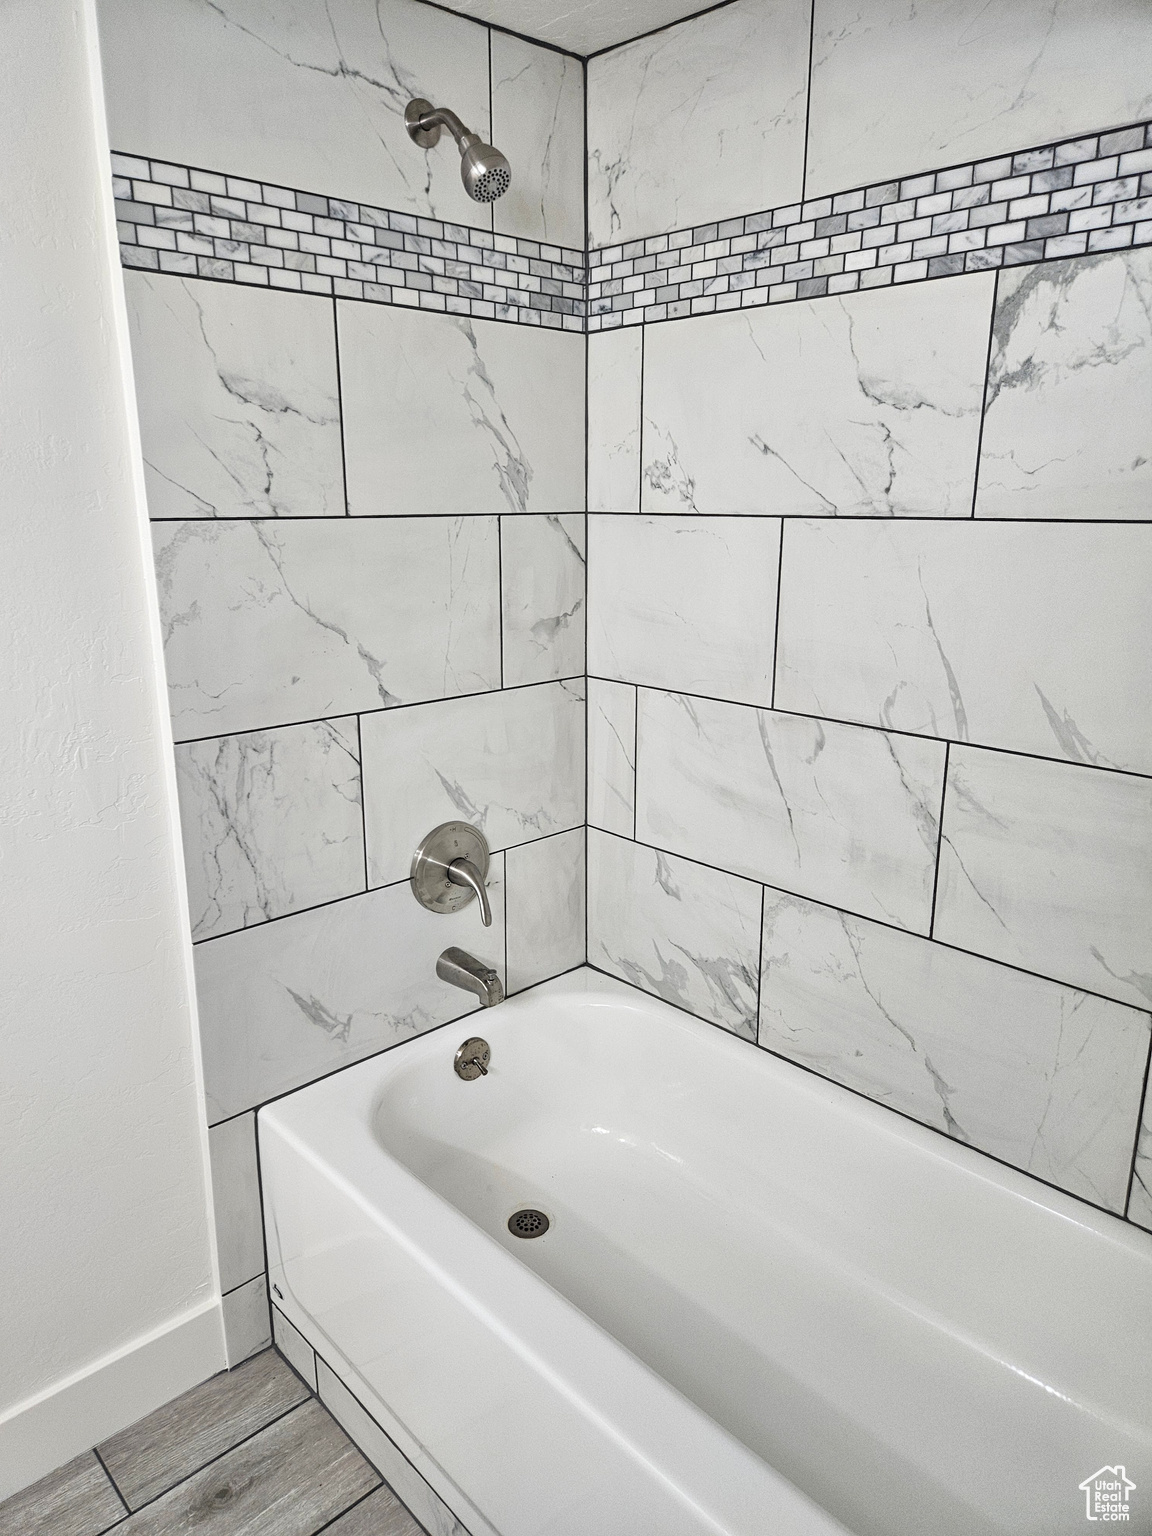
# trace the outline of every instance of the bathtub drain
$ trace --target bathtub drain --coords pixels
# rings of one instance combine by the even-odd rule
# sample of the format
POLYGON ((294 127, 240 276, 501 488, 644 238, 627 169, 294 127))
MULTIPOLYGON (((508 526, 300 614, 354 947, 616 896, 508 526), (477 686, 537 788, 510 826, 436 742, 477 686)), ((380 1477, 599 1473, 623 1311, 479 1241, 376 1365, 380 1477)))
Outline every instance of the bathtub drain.
POLYGON ((550 1224, 549 1218, 541 1211, 531 1208, 524 1208, 514 1213, 507 1222, 508 1229, 513 1235, 525 1239, 539 1237, 548 1231, 550 1224))

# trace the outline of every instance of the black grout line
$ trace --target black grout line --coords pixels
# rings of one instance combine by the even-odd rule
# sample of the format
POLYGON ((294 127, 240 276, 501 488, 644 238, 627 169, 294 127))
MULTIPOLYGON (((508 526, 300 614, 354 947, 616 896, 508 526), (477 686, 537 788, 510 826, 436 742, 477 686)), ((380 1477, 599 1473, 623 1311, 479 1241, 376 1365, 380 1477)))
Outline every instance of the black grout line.
POLYGON ((1138 1226, 1115 1209, 1088 1199, 976 1145, 953 1136, 949 1132, 887 1102, 879 1100, 860 1090, 805 1063, 743 1036, 724 1025, 695 1013, 685 1005, 591 963, 590 968, 612 980, 633 988, 664 1003, 700 1023, 720 1031, 731 1038, 737 1040, 819 1080, 830 1084, 879 1109, 887 1111, 942 1137, 954 1146, 961 1146, 1047 1188, 1131 1226, 1138 1226))
MULTIPOLYGON (((643 517, 651 518, 695 516, 703 520, 745 518, 778 519, 784 522, 810 522, 830 527, 838 524, 849 527, 859 524, 881 524, 891 529, 910 524, 930 523, 950 527, 1008 525, 1021 529, 1033 526, 1053 527, 1080 526, 1118 530, 1127 527, 1146 527, 1152 524, 1152 518, 1084 517, 1059 517, 982 515, 973 520, 968 512, 948 515, 912 513, 888 514, 861 513, 845 514, 804 512, 792 513, 772 509, 691 514, 681 508, 644 510, 643 517)), ((307 520, 296 517, 277 519, 252 518, 190 519, 185 518, 151 519, 155 522, 244 521, 272 521, 282 523, 307 520)), ((598 510, 592 516, 636 518, 636 511, 598 510)), ((495 514, 464 514, 468 516, 490 516, 495 514)))
POLYGON ((358 755, 362 843, 364 874, 364 894, 369 890, 368 856, 366 825, 366 797, 364 771, 364 756, 361 723, 361 718, 358 713, 356 717, 358 755))
POLYGON ((777 582, 775 598, 773 657, 770 698, 770 707, 775 711, 776 705, 777 678, 779 663, 780 637, 780 616, 782 597, 782 581, 784 550, 784 520, 780 519, 777 582))
MULTIPOLYGON (((345 422, 342 389, 342 373, 339 340, 339 328, 338 299, 334 296, 332 300, 333 329, 341 458, 341 471, 345 518, 351 516, 348 492, 347 461, 345 433, 345 422)), ((279 521, 283 519, 269 519, 279 521)))
POLYGON ((947 796, 950 749, 951 743, 946 740, 944 764, 942 776, 938 833, 928 934, 929 939, 933 939, 936 916, 938 890, 944 832, 944 815, 947 796))
POLYGON ((584 674, 572 674, 563 678, 509 685, 477 690, 471 693, 449 694, 371 709, 343 708, 327 715, 299 720, 291 720, 199 737, 175 739, 174 746, 180 747, 244 736, 257 735, 315 724, 324 724, 354 715, 374 717, 406 710, 444 704, 466 699, 493 697, 503 693, 534 688, 547 688, 584 680, 584 674))
MULTIPOLYGON (((492 29, 489 25, 486 29, 489 121, 488 128, 488 142, 493 143, 495 138, 493 80, 492 67, 492 29)), ((489 205, 489 212, 490 230, 493 235, 497 234, 495 215, 497 202, 493 201, 489 205)))
POLYGON ((338 1514, 311 1533, 310 1536, 322 1536, 347 1515, 376 1495, 384 1487, 397 1501, 417 1526, 423 1531, 415 1517, 387 1482, 380 1470, 372 1463, 319 1397, 319 1393, 312 1393, 315 1399, 325 1411, 348 1441, 355 1447, 366 1463, 380 1477, 380 1482, 365 1494, 356 1499, 338 1514))
MULTIPOLYGON (((952 737, 936 736, 901 728, 882 726, 874 723, 776 706, 758 704, 695 692, 680 688, 645 683, 640 686, 675 697, 692 698, 740 709, 772 712, 792 717, 845 726, 853 729, 874 732, 890 737, 901 737, 944 745, 950 743, 968 749, 1052 764, 1056 766, 1143 780, 1152 778, 1152 771, 1144 772, 1050 756, 1025 750, 952 737)), ((627 684, 628 679, 590 674, 590 680, 627 684)))
POLYGON ((516 38, 535 47, 583 62, 584 56, 570 49, 493 21, 479 21, 477 17, 436 0, 418 0, 418 3, 463 21, 487 27, 489 34, 493 31, 516 38))
POLYGON ((990 375, 994 341, 997 311, 999 300, 999 281, 1001 269, 997 269, 992 287, 991 307, 980 415, 973 478, 973 490, 970 517, 976 520, 980 475, 983 435, 985 425, 991 379, 990 375))
POLYGON ((805 116, 801 184, 801 202, 808 201, 807 182, 807 171, 811 117, 812 79, 814 44, 815 10, 816 0, 811 0, 810 7, 809 45, 806 81, 805 116))
POLYGON ((633 778, 632 794, 633 804, 633 841, 638 839, 638 801, 639 777, 638 773, 639 763, 639 712, 638 708, 640 687, 632 684, 634 696, 634 729, 632 762, 633 778))
MULTIPOLYGON (((410 882, 405 877, 398 880, 385 882, 377 885, 367 885, 365 889, 355 891, 266 919, 260 922, 193 940, 194 950, 222 939, 233 937, 243 933, 262 931, 274 924, 390 890, 405 886, 410 882)), ((503 853, 565 835, 579 828, 582 822, 493 850, 496 853, 503 853)))
POLYGON ((756 991, 755 1038, 757 1045, 759 1041, 763 980, 763 940, 766 892, 765 887, 761 884, 760 895, 760 915, 756 938, 756 991))
POLYGON ((696 20, 737 3, 737 0, 716 0, 716 2, 657 26, 591 52, 584 57, 586 63, 610 53, 629 46, 637 42, 696 20))
POLYGON ((99 1447, 92 1447, 92 1453, 100 1466, 126 1513, 130 1515, 132 1511, 117 1483, 100 1453, 99 1447))
MULTIPOLYGON (((503 508, 483 511, 411 513, 407 512, 351 514, 352 524, 379 522, 389 523, 400 522, 433 523, 437 521, 465 522, 506 517, 541 520, 556 516, 579 515, 580 509, 552 512, 514 512, 503 508)), ((148 520, 153 523, 221 525, 267 523, 284 527, 299 523, 317 523, 335 526, 347 526, 340 514, 321 514, 261 515, 237 514, 212 517, 153 517, 148 520)), ((956 519, 931 519, 951 522, 956 519)))
POLYGON ((497 537, 498 579, 497 583, 498 593, 497 613, 499 636, 499 691, 505 691, 505 655, 504 608, 503 545, 503 514, 497 516, 497 537))
POLYGON ((1086 988, 1083 984, 1049 976, 939 938, 934 938, 918 930, 903 927, 890 921, 834 904, 830 901, 782 886, 758 876, 750 875, 711 863, 678 850, 651 843, 637 837, 631 838, 597 827, 599 833, 700 867, 751 884, 760 884, 794 900, 808 903, 952 952, 966 955, 991 965, 1103 1001, 1139 1014, 1151 1015, 1152 1004, 1139 1005, 1086 988))
POLYGON ((641 325, 640 330, 639 408, 637 484, 635 510, 638 514, 642 510, 644 473, 644 411, 646 352, 646 325, 641 325))
POLYGON ((1143 1084, 1138 1105, 1137 1120, 1124 1203, 1125 1219, 1132 1220, 1127 1216, 1131 1203, 1133 1186, 1135 1179, 1135 1172, 1143 1126, 1146 1104, 1152 1118, 1152 1105, 1148 1105, 1148 1096, 1152 1079, 1152 1039, 1150 1039, 1149 1053, 1145 1066, 1143 1084))

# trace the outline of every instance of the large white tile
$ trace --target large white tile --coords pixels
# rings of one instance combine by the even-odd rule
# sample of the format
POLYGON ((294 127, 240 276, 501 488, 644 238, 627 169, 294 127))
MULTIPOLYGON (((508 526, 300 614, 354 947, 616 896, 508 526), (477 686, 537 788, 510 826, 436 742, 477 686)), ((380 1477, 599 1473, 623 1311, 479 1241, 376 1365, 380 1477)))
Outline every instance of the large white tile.
POLYGON ((645 339, 642 507, 651 511, 896 516, 968 516, 971 511, 994 275, 982 272, 953 280, 724 314, 649 328, 645 339))
POLYGON ((507 850, 506 857, 507 986, 510 994, 585 963, 585 830, 579 826, 573 830, 507 850))
POLYGON ((576 335, 455 316, 434 315, 375 305, 340 303, 338 312, 349 507, 353 514, 448 514, 494 512, 571 512, 584 506, 584 339, 576 335))
POLYGON ((479 827, 495 850, 584 824, 585 779, 584 684, 582 680, 522 688, 367 716, 362 719, 369 882, 371 886, 407 879, 414 850, 426 834, 443 821, 463 819, 479 827))
POLYGON ((926 933, 929 926, 945 748, 939 743, 721 702, 640 690, 637 751, 637 836, 643 841, 782 888, 926 933))
POLYGON ((500 685, 498 528, 496 518, 249 522, 190 522, 155 524, 153 536, 171 710, 176 738, 189 738, 475 691, 500 685))
POLYGON ((365 888, 358 731, 356 717, 347 717, 183 744, 176 747, 176 767, 193 939, 200 939, 261 923, 365 888))
POLYGON ((587 710, 587 812, 589 824, 630 838, 634 833, 637 690, 633 686, 590 677, 588 681, 587 710))
POLYGON ((1148 1015, 901 932, 768 890, 765 901, 759 1044, 1060 1187, 1118 1212, 1123 1210, 1149 1034, 1148 1015))
POLYGON ((243 1114, 214 1126, 209 1131, 214 1210, 221 1290, 230 1291, 261 1273, 264 1268, 263 1227, 257 1163, 255 1120, 252 1114, 243 1114))
POLYGON ((230 1369, 271 1345, 272 1337, 266 1275, 262 1274, 222 1297, 222 1304, 227 1362, 230 1369))
POLYGON ((584 107, 583 72, 579 59, 540 47, 504 32, 491 33, 492 138, 508 157, 513 171, 510 190, 492 206, 495 231, 582 250, 584 246, 584 180, 583 169, 584 107))
POLYGON ((322 1401, 352 1440, 386 1480, 387 1484, 430 1536, 471 1536, 467 1530, 390 1438, 371 1417, 352 1393, 322 1358, 318 1357, 318 1389, 322 1401))
POLYGON ((585 518, 583 513, 505 516, 501 520, 501 549, 503 676, 505 687, 547 681, 584 673, 585 644, 585 518))
POLYGON ((1144 1109, 1136 1151, 1128 1210, 1128 1219, 1152 1231, 1152 1087, 1146 1091, 1144 1109))
POLYGON ((782 568, 776 706, 1109 767, 1152 772, 1152 651, 1137 639, 1152 632, 1152 527, 952 522, 796 521, 785 526, 782 568))
POLYGON ((115 149, 337 197, 488 227, 488 210, 470 200, 461 183, 459 157, 449 136, 426 152, 410 141, 402 119, 407 101, 418 95, 450 107, 476 132, 489 136, 488 31, 481 26, 408 0, 330 0, 319 6, 312 0, 226 0, 189 4, 184 0, 101 0, 98 8, 110 138, 115 149))
POLYGON ((316 1355, 310 1344, 273 1303, 272 1316, 273 1340, 278 1350, 315 1393, 318 1389, 316 1355))
POLYGON ((752 517, 637 517, 603 516, 590 518, 588 671, 598 676, 767 706, 771 704, 780 532, 779 519, 752 517))
POLYGON ((1038 265, 1004 272, 999 276, 976 505, 976 516, 1016 517, 1145 518, 1152 516, 1152 455, 1147 451, 1152 408, 1152 248, 1038 265))
POLYGON ((152 518, 338 516, 345 513, 333 306, 323 299, 128 271, 125 280, 149 511, 152 518))
POLYGON ((591 60, 588 66, 588 196, 591 245, 601 246, 798 201, 801 197, 809 43, 808 8, 785 0, 737 0, 731 5, 645 37, 591 60))
POLYGON ((449 917, 428 912, 417 903, 407 882, 198 945, 194 949, 207 1104, 210 1121, 229 1117, 479 1007, 478 999, 441 981, 435 974, 436 957, 448 946, 460 946, 504 972, 503 859, 497 855, 488 876, 494 926, 483 929, 476 902, 449 917))
POLYGON ((639 505, 640 467, 641 380, 645 327, 636 326, 591 334, 587 339, 588 353, 587 409, 588 431, 588 507, 590 511, 636 511, 639 505))
POLYGON ((751 1040, 755 1040, 761 888, 752 882, 592 829, 589 833, 589 963, 751 1040))
POLYGON ((919 6, 906 0, 815 0, 806 194, 813 197, 876 181, 1046 143, 1056 138, 1136 121, 1152 114, 1152 14, 1143 0, 1004 0, 990 7, 985 0, 952 0, 919 6))
POLYGON ((951 749, 944 816, 935 937, 1140 1007, 1152 1001, 1152 780, 964 747, 951 749))

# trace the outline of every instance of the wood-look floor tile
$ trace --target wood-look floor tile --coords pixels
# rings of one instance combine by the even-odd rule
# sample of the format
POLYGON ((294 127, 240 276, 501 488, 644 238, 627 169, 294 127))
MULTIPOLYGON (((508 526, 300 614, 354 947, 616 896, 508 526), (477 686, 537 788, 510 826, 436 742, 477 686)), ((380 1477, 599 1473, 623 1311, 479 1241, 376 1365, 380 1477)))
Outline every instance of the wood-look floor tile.
POLYGON ((125 1515, 123 1505, 94 1455, 87 1452, 0 1504, 0 1536, 98 1536, 125 1515))
POLYGON ((128 1518, 118 1527, 117 1536, 312 1536, 381 1482, 378 1475, 318 1401, 312 1398, 128 1518))
POLYGON ((424 1530, 386 1485, 382 1485, 376 1492, 349 1511, 324 1531, 323 1536, 426 1536, 424 1530))
POLYGON ((274 1351, 268 1350, 231 1371, 220 1374, 194 1388, 98 1447, 107 1469, 131 1509, 136 1510, 306 1399, 309 1391, 274 1351))

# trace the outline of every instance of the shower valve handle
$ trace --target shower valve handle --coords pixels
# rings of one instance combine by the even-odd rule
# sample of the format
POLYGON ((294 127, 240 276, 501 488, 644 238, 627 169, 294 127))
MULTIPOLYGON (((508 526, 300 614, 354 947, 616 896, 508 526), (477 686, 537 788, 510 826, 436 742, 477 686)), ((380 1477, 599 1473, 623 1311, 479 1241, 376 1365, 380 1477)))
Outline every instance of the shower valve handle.
POLYGON ((485 880, 474 864, 468 858, 457 858, 448 867, 448 879, 455 885, 470 888, 479 900, 483 926, 492 926, 492 915, 485 880))

